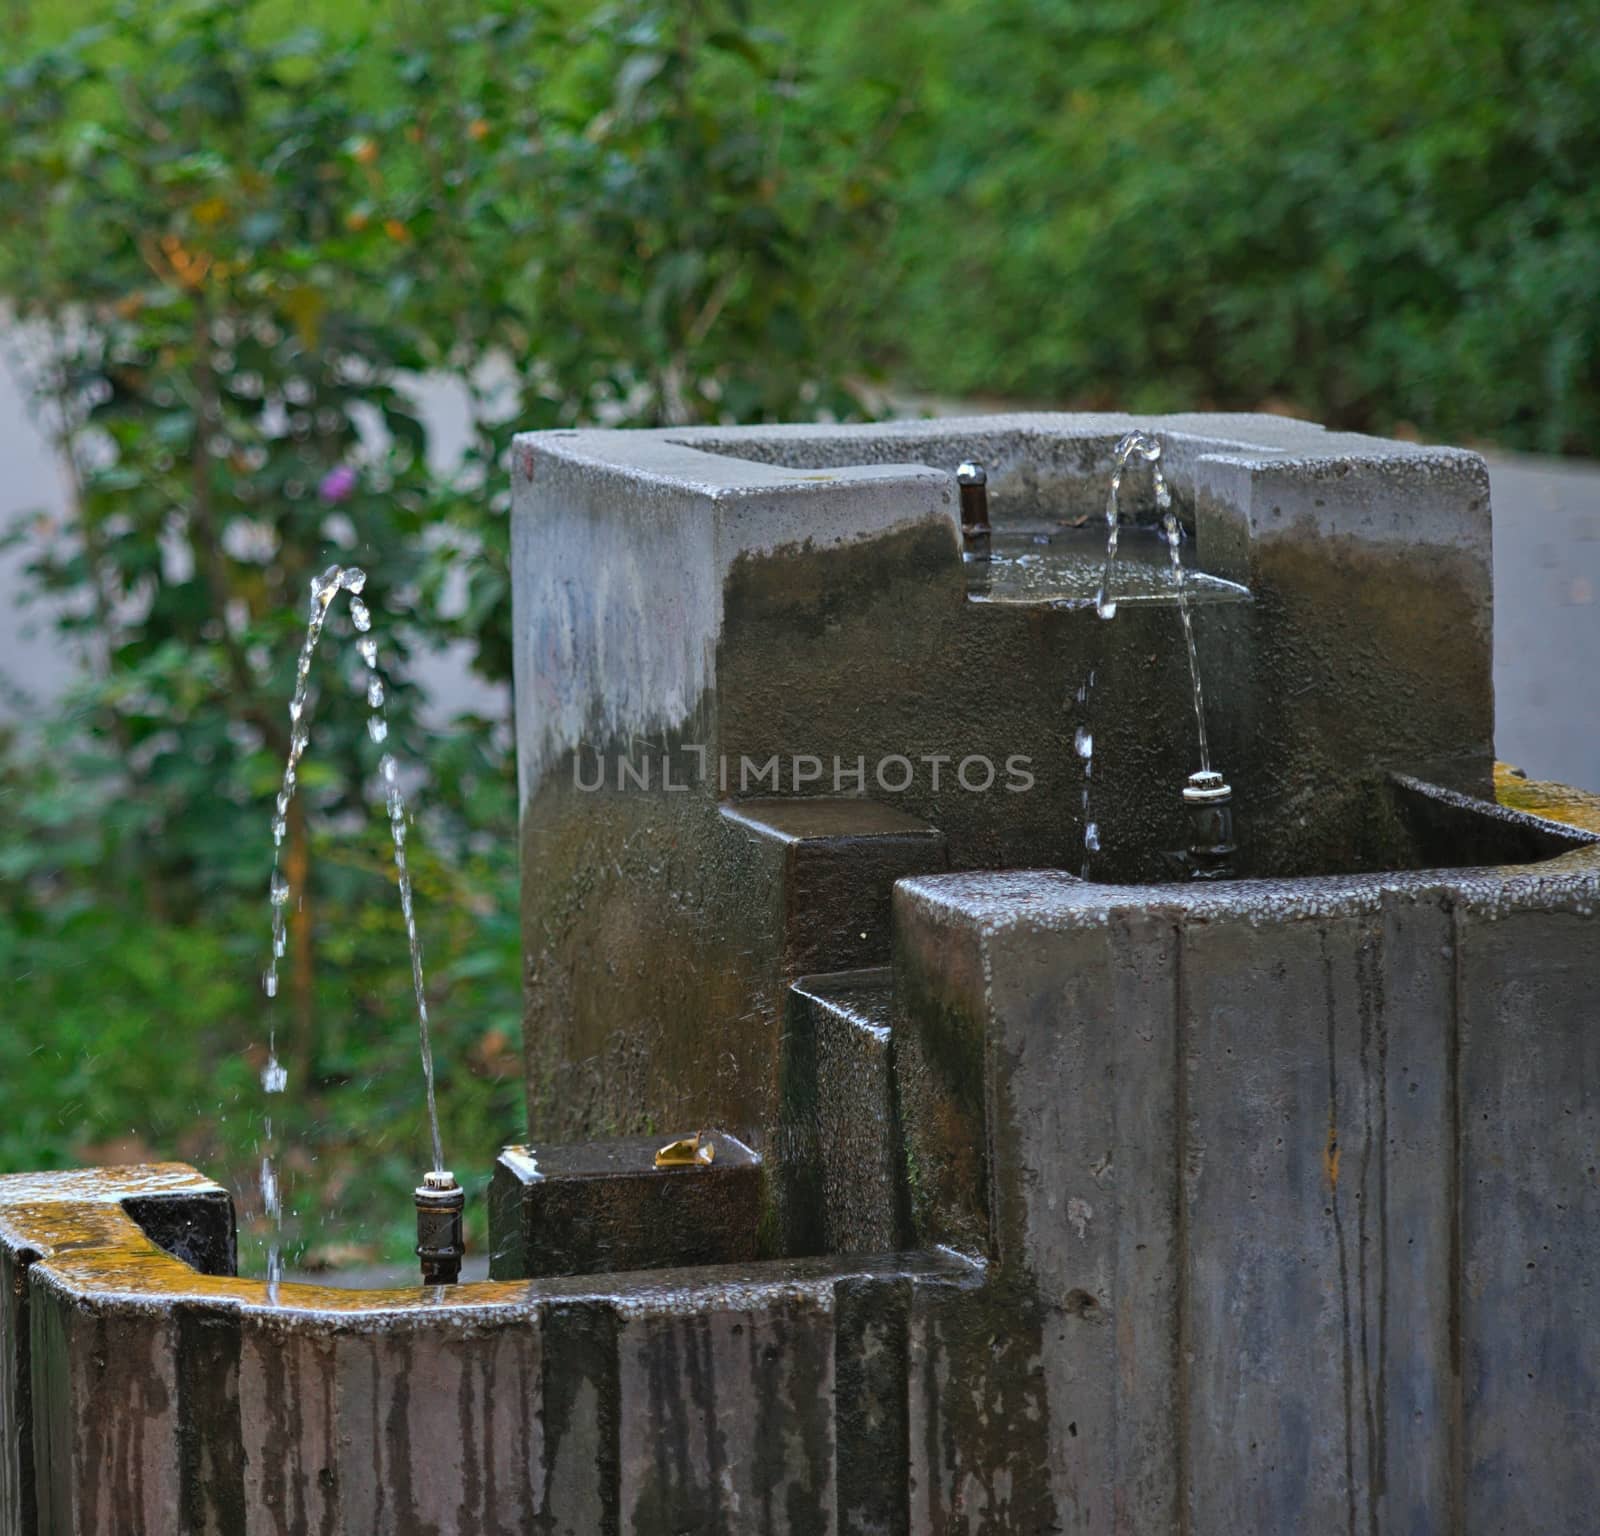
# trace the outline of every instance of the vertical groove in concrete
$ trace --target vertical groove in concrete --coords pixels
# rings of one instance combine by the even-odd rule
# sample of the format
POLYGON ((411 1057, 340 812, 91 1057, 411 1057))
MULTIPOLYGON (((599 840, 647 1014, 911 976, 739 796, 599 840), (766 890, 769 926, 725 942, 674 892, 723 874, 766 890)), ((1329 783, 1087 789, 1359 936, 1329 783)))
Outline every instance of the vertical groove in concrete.
POLYGON ((38 1528, 37 1500, 35 1487, 29 1267, 38 1257, 36 1251, 0 1244, 0 1530, 20 1536, 34 1536, 38 1528))
POLYGON ((244 1460, 243 1485, 246 1514, 243 1530, 251 1536, 334 1536, 341 1505, 338 1467, 337 1341, 323 1332, 294 1327, 293 1320, 267 1316, 244 1318, 239 1335, 238 1406, 244 1460))
POLYGON ((618 1355, 620 1324, 615 1310, 604 1301, 556 1302, 544 1307, 541 1318, 542 1480, 541 1536, 620 1536, 622 1529, 620 1454, 621 1405, 618 1355))
POLYGON ((734 1306, 696 1313, 652 1312, 624 1319, 618 1331, 620 1500, 622 1528, 632 1536, 674 1536, 685 1531, 725 1536, 833 1536, 836 1527, 834 1332, 831 1291, 802 1293, 760 1308, 734 1306))
POLYGON ((908 1470, 909 1442, 907 1363, 911 1284, 907 1279, 858 1279, 841 1280, 835 1287, 835 1374, 833 1415, 837 1466, 837 1529, 840 1536, 910 1536, 908 1470))
POLYGON ((1465 1474, 1466 1464, 1464 1354, 1463 1335, 1464 1242, 1463 1238, 1464 1204, 1462 1042, 1462 1006, 1463 929, 1460 900, 1446 898, 1451 951, 1448 997, 1449 1188, 1448 1193, 1448 1355, 1451 1391, 1447 1431, 1449 1452, 1448 1519, 1451 1532, 1465 1531, 1465 1474))
POLYGON ((244 1448, 239 1396, 241 1327, 237 1313, 183 1307, 177 1319, 177 1366, 181 1507, 181 1529, 190 1536, 234 1536, 247 1528, 244 1448))
POLYGON ((1349 1536, 1356 1536, 1355 1467, 1353 1409, 1353 1371, 1350 1308, 1350 1268, 1338 1174, 1346 1153, 1340 1116, 1338 1016, 1333 960, 1329 952, 1326 928, 1319 930, 1325 993, 1324 1020, 1326 1035, 1328 1126, 1327 1160, 1331 1187, 1328 1197, 1336 1254, 1341 1325, 1340 1336, 1340 1385, 1342 1400, 1341 1424, 1344 1474, 1345 1527, 1349 1536))
POLYGON ((74 1530, 74 1484, 72 1464, 71 1383, 69 1379, 66 1322, 60 1294, 32 1284, 29 1310, 31 1395, 34 1409, 34 1468, 38 1529, 45 1536, 74 1530))
MULTIPOLYGON (((301 1361, 296 1389, 306 1396, 306 1446, 279 1446, 305 1490, 307 1503, 292 1505, 280 1528, 352 1536, 429 1532, 436 1536, 509 1536, 543 1531, 544 1419, 541 1410, 542 1332, 526 1317, 440 1331, 410 1319, 384 1331, 341 1333, 331 1340, 313 1335, 279 1346, 285 1357, 301 1361)), ((576 1467, 575 1484, 584 1498, 596 1491, 593 1463, 576 1467)), ((580 1509, 569 1526, 549 1529, 586 1529, 580 1509)))
MULTIPOLYGON (((1099 1326, 1108 1347, 1111 1476, 1096 1529, 1121 1532, 1181 1529, 1182 1485, 1175 1440, 1181 1443, 1182 1392, 1176 1335, 1181 1315, 1180 1162, 1184 1141, 1183 1120, 1174 1114, 1174 1083, 1183 1077, 1173 1010, 1181 964, 1173 925, 1167 917, 1129 913, 1114 920, 1106 933, 1108 1009, 1100 1022, 1089 1016, 1084 1044, 1102 1053, 1103 1096, 1111 1114, 1102 1145, 1079 1143, 1086 1205, 1063 1212, 1071 1235, 1089 1237, 1104 1252, 1111 1284, 1099 1326)), ((1071 1293, 1066 1298, 1069 1317, 1076 1310, 1071 1293)))
POLYGON ((1586 899, 1575 910, 1549 911, 1492 899, 1463 901, 1461 915, 1462 1311, 1465 1455, 1463 1536, 1515 1531, 1586 1532, 1593 1529, 1597 1499, 1593 1447, 1600 1442, 1600 1151, 1600 1032, 1595 1029, 1595 1000, 1600 994, 1600 928, 1586 899))
POLYGON ((1372 1020, 1371 1052, 1377 1059, 1380 1160, 1377 1171, 1377 1239, 1381 1247, 1375 1315, 1368 1320, 1377 1368, 1371 1434, 1376 1453, 1368 1521, 1385 1531, 1407 1533, 1436 1520, 1449 1508, 1453 1395, 1451 1366, 1452 1206, 1454 1198, 1453 1083, 1454 946, 1450 916, 1435 897, 1393 893, 1384 898, 1363 1003, 1372 1020))
POLYGON ((1189 1102, 1190 1055, 1182 921, 1172 926, 1173 964, 1173 1000, 1172 1009, 1174 1104, 1174 1133, 1172 1167, 1174 1303, 1172 1369, 1174 1385, 1173 1441, 1176 1536, 1190 1536, 1192 1528, 1191 1409, 1189 1398, 1190 1320, 1189 1291, 1190 1283, 1188 1170, 1192 1139, 1189 1102))
POLYGON ((913 1283, 908 1353, 909 1496, 911 1532, 950 1536, 1037 1536, 1045 1531, 1086 1529, 1066 1515, 1053 1486, 1049 1421, 1054 1410, 1047 1396, 1042 1331, 1056 1321, 1024 1285, 991 1278, 980 1286, 975 1275, 963 1283, 932 1279, 913 1283))
POLYGON ((1371 1195, 1362 1185, 1361 1151, 1375 1116, 1376 1087, 1361 1076, 1362 991, 1354 958, 1370 936, 1370 918, 1354 914, 1263 924, 1190 922, 1184 927, 1184 989, 1190 1046, 1188 1272, 1189 1452, 1194 1531, 1349 1533, 1368 1524, 1374 1448, 1365 1435, 1371 1352, 1364 1352, 1362 1210, 1371 1195))

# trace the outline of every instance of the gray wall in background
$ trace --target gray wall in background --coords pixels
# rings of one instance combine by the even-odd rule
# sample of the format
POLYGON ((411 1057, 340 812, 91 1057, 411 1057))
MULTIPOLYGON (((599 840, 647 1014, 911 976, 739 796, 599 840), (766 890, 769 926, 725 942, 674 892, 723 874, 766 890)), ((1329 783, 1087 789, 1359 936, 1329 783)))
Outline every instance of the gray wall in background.
MULTIPOLYGON (((1600 791, 1600 467, 1566 461, 1518 457, 1490 461, 1494 513, 1496 746, 1498 755, 1530 774, 1600 791)), ((0 553, 0 721, 18 714, 18 695, 41 704, 58 697, 73 676, 75 661, 49 629, 47 610, 19 608, 26 552, 0 553)), ((38 508, 60 512, 66 492, 47 445, 30 419, 13 376, 0 368, 0 528, 22 512, 38 508)), ((430 692, 433 716, 442 721, 462 707, 506 716, 510 699, 471 677, 462 651, 422 659, 416 677, 430 692)), ((415 392, 434 437, 436 460, 447 465, 458 456, 467 434, 463 392, 446 379, 419 379, 415 392)))
MULTIPOLYGON (((18 606, 25 587, 24 569, 29 557, 26 547, 0 552, 0 721, 14 718, 29 700, 47 704, 70 684, 78 663, 53 632, 49 613, 42 605, 26 610, 18 606)), ((39 509, 61 512, 68 497, 62 476, 44 438, 28 416, 25 401, 12 370, 0 364, 0 533, 7 532, 20 514, 39 509)), ((0 359, 6 355, 0 339, 0 359)))

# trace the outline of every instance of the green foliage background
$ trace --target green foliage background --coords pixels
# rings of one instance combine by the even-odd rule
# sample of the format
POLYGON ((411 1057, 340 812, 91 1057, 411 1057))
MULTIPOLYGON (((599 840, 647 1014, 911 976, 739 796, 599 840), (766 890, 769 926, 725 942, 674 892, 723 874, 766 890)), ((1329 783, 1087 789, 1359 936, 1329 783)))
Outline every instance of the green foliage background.
POLYGON ((1592 455, 1600 412, 1600 13, 1592 3, 1189 4, 1158 0, 826 0, 800 8, 759 0, 366 0, 338 6, 265 0, 0 0, 0 300, 38 340, 28 378, 76 486, 67 518, 24 529, 36 589, 61 602, 90 666, 67 708, 0 743, 0 1162, 13 1169, 146 1154, 189 1157, 233 1182, 250 1217, 264 1103, 256 1079, 274 1017, 296 1084, 279 1118, 303 1262, 399 1253, 425 1138, 401 937, 346 616, 332 620, 292 848, 304 864, 291 993, 269 1009, 258 988, 266 937, 267 828, 309 575, 336 559, 366 567, 390 689, 393 747, 424 776, 414 845, 448 1148, 478 1171, 521 1124, 513 763, 504 730, 470 716, 424 726, 407 661, 454 641, 493 685, 510 684, 505 458, 513 429, 862 414, 874 386, 1131 410, 1281 408, 1361 429, 1592 455), (427 371, 464 380, 472 419, 465 461, 441 467, 406 382, 427 371))
POLYGON ((1594 455, 1600 406, 1600 204, 1593 173, 1600 144, 1600 6, 1541 0, 1345 0, 1273 7, 1256 0, 946 0, 890 7, 879 0, 831 0, 802 9, 806 48, 840 120, 867 130, 891 96, 906 113, 892 146, 893 231, 876 261, 838 277, 859 284, 874 355, 903 382, 950 397, 974 393, 1137 409, 1279 407, 1353 429, 1594 455))

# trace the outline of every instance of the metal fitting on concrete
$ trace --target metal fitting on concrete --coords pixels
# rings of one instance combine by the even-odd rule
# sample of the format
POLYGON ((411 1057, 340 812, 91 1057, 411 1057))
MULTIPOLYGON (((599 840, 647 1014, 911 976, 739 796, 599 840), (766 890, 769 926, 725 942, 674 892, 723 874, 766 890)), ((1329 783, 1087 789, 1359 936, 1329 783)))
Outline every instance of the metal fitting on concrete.
POLYGON ((1191 820, 1191 838, 1186 861, 1191 878, 1199 880, 1232 878, 1232 859, 1235 852, 1231 788, 1219 773, 1207 770, 1192 774, 1181 794, 1191 820))
POLYGON ((988 561, 991 553, 991 529, 988 516, 987 474, 983 465, 973 461, 963 461, 958 467, 956 473, 960 497, 960 510, 965 557, 973 561, 988 561))
POLYGON ((453 1284, 458 1281, 465 1250, 463 1227, 465 1193, 448 1170, 437 1170, 424 1175, 423 1183, 415 1191, 418 1239, 416 1252, 420 1260, 423 1283, 428 1285, 453 1284))

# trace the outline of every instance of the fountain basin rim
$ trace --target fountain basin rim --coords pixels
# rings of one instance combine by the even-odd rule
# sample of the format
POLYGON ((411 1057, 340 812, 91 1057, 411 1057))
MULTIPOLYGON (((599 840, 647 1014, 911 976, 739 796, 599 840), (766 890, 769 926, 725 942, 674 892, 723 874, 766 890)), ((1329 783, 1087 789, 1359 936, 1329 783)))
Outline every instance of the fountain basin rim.
POLYGON ((534 1318, 549 1306, 604 1302, 622 1317, 751 1308, 785 1297, 827 1303, 840 1279, 905 1277, 962 1285, 981 1283, 987 1268, 981 1261, 944 1249, 848 1258, 827 1257, 520 1281, 486 1281, 365 1291, 282 1281, 273 1302, 265 1280, 203 1274, 154 1243, 123 1208, 123 1199, 226 1195, 226 1191, 188 1165, 171 1163, 0 1176, 0 1239, 27 1263, 30 1275, 89 1309, 165 1313, 180 1309, 220 1310, 261 1323, 316 1327, 318 1331, 429 1326, 444 1321, 467 1327, 534 1318))

